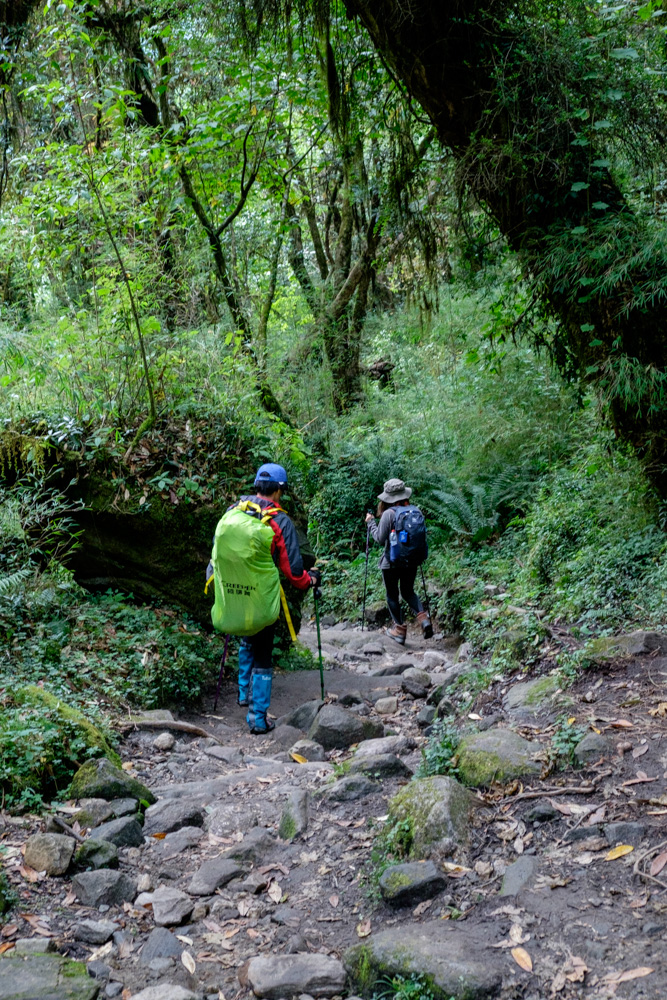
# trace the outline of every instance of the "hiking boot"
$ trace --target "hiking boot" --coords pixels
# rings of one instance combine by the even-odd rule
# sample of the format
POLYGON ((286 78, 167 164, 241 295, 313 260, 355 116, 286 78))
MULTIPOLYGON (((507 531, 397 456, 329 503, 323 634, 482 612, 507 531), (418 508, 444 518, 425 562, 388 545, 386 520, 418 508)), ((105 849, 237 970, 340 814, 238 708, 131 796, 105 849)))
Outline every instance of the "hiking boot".
POLYGON ((248 707, 249 703, 247 694, 245 695, 241 695, 240 692, 237 698, 237 702, 238 706, 243 707, 248 707))
POLYGON ((433 627, 429 616, 427 612, 424 611, 417 614, 417 622, 421 625, 423 636, 426 640, 432 638, 433 634, 433 627))
POLYGON ((260 728, 254 727, 250 729, 251 735, 265 735, 271 732, 276 728, 275 723, 267 719, 266 722, 266 728, 260 728))
POLYGON ((398 643, 402 645, 405 643, 407 631, 407 625, 403 624, 394 623, 391 628, 386 630, 386 634, 398 643))

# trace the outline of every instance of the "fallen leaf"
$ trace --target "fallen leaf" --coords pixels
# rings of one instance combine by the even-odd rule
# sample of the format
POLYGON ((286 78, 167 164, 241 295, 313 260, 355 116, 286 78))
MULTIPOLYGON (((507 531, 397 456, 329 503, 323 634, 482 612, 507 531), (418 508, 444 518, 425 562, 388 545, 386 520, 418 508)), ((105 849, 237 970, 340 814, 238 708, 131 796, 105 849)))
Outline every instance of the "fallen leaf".
POLYGON ((470 871, 470 869, 458 864, 451 862, 443 862, 442 867, 445 872, 453 876, 459 876, 470 871))
POLYGON ((582 958, 573 956, 563 969, 563 972, 567 980, 571 982, 583 982, 586 974, 589 970, 582 958))
POLYGON ((44 880, 46 877, 46 871, 38 872, 28 866, 20 865, 19 870, 22 877, 27 881, 33 883, 44 880))
POLYGON ((648 895, 641 897, 636 897, 632 898, 628 904, 630 908, 636 909, 641 908, 647 905, 648 899, 648 895))
POLYGON ((509 938, 516 946, 527 942, 530 938, 530 934, 525 934, 520 924, 516 923, 511 926, 509 934, 509 938))
POLYGON ((667 717, 667 702, 660 702, 657 706, 653 708, 648 710, 648 714, 654 717, 667 717))
POLYGON ((181 955, 181 962, 191 975, 194 975, 196 970, 196 963, 194 958, 190 952, 184 951, 181 955))
POLYGON ((66 895, 62 901, 62 905, 69 906, 73 904, 76 900, 76 895, 69 889, 66 895))
POLYGON ((11 937, 17 933, 18 929, 18 925, 14 924, 6 924, 2 929, 1 933, 2 937, 11 937))
POLYGON ((359 938, 364 938, 370 935, 371 931, 371 923, 370 919, 366 919, 358 924, 356 928, 356 933, 359 938))
POLYGON ((576 717, 574 716, 567 718, 567 723, 568 725, 572 725, 576 720, 576 717))
POLYGON ((290 751, 290 757, 296 762, 300 764, 307 763, 307 758, 300 754, 292 751, 290 751))
POLYGON ((477 874, 482 877, 487 877, 491 875, 493 871, 493 867, 491 863, 484 861, 479 861, 475 862, 474 869, 477 874))
POLYGON ((559 812, 563 815, 568 816, 572 816, 572 811, 569 805, 555 801, 552 799, 548 800, 554 809, 559 812))
POLYGON ((188 946, 192 946, 194 942, 191 938, 185 935, 180 935, 176 934, 177 939, 188 946))
POLYGON ((238 902, 237 907, 238 911, 241 917, 245 917, 250 911, 251 907, 251 902, 247 899, 242 899, 238 902))
POLYGON ((475 721, 479 721, 482 720, 482 716, 477 713, 473 713, 468 714, 468 718, 475 721))
POLYGON ((664 851, 655 857, 650 866, 650 873, 653 877, 659 874, 667 863, 667 851, 664 851))
POLYGON ((0 954, 3 954, 8 951, 14 948, 15 946, 14 942, 7 941, 0 945, 0 954))
POLYGON ((161 840, 165 839, 167 833, 163 832, 159 832, 151 835, 152 838, 157 840, 161 840))
POLYGON ((517 964, 525 971, 532 972, 533 966, 531 957, 525 949, 521 947, 517 947, 512 949, 510 953, 517 964))
POLYGON ((275 881, 272 881, 269 886, 267 892, 268 896, 273 902, 277 904, 281 901, 283 895, 283 891, 279 883, 275 881))
POLYGON ((134 769, 134 765, 132 762, 126 761, 127 762, 123 762, 121 766, 123 771, 130 771, 134 769))
POLYGON ((586 820, 586 825, 595 825, 600 823, 604 819, 606 812, 606 805, 602 805, 594 810, 586 820))
POLYGON ((634 851, 634 847, 630 845, 626 845, 622 844, 615 847, 606 854, 604 860, 609 861, 615 860, 624 856, 634 851))
POLYGON ((632 757, 636 759, 641 756, 647 752, 649 748, 648 744, 644 744, 634 748, 632 751, 632 757))
POLYGON ((313 851, 314 852, 300 852, 300 860, 302 864, 306 864, 314 862, 317 860, 318 856, 317 852, 313 851))
POLYGON ((616 728, 634 728, 634 724, 627 720, 623 719, 619 720, 613 721, 610 724, 611 727, 616 728))
POLYGON ((333 895, 329 897, 329 901, 330 905, 334 908, 338 907, 339 902, 339 898, 337 895, 333 895))
POLYGON ((639 967, 620 973, 610 973, 601 980, 606 983, 623 983, 647 976, 653 972, 653 968, 645 967, 639 967))
POLYGON ((249 926, 246 930, 247 936, 253 940, 259 937, 260 933, 255 929, 249 926))
POLYGON ((429 909, 432 904, 433 900, 425 900, 418 904, 413 911, 413 915, 417 917, 422 915, 425 911, 429 909))

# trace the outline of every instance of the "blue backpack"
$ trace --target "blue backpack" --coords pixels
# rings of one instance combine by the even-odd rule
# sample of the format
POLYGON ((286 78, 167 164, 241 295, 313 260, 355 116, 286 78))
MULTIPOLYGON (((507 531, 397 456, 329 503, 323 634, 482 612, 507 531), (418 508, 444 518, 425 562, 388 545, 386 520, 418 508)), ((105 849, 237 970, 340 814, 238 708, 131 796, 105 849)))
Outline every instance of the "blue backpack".
POLYGON ((396 507, 395 524, 390 536, 390 562, 394 568, 410 568, 417 567, 425 561, 428 555, 428 548, 424 515, 417 506, 396 507))

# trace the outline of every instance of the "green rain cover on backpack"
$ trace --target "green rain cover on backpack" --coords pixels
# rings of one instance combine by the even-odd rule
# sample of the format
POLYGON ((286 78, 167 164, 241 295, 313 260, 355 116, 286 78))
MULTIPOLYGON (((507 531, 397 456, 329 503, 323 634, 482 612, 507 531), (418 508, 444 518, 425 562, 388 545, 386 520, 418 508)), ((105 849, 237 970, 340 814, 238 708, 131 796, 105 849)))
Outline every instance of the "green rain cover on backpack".
POLYGON ((271 555, 274 532, 268 522, 277 509, 264 510, 252 501, 242 501, 239 505, 226 512, 216 527, 212 557, 215 595, 215 602, 211 613, 214 628, 221 632, 239 636, 250 636, 276 621, 280 612, 280 582, 278 570, 271 555))

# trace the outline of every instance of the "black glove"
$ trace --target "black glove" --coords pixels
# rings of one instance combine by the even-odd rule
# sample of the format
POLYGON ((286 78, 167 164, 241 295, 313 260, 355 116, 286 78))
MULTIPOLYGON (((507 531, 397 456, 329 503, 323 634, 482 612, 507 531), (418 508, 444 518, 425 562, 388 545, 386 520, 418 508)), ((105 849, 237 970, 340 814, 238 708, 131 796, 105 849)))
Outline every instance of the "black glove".
POLYGON ((314 599, 317 600, 321 598, 321 591, 320 587, 321 581, 321 572, 314 568, 308 571, 310 576, 314 599))

